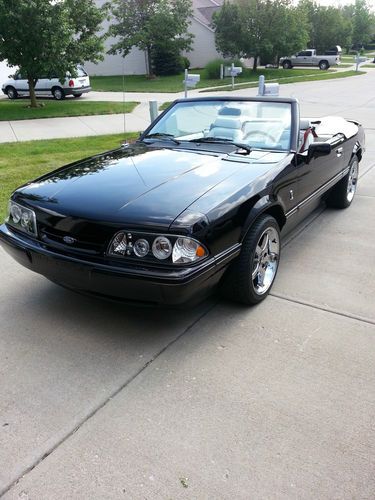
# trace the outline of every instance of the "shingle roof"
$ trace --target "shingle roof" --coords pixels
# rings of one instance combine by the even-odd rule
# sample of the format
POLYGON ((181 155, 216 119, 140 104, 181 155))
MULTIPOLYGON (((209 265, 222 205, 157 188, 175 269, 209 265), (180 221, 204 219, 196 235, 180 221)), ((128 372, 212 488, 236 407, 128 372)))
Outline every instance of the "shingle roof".
POLYGON ((193 7, 194 15, 199 21, 207 26, 211 26, 212 17, 213 13, 220 8, 224 1, 225 0, 193 0, 193 7))

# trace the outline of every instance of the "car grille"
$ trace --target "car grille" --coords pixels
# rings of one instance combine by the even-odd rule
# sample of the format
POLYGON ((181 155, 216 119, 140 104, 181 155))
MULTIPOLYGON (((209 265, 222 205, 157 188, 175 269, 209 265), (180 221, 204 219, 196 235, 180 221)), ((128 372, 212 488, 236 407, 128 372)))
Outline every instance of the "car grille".
POLYGON ((39 226, 39 233, 41 242, 45 244, 45 245, 63 253, 82 254, 96 256, 103 255, 105 249, 103 244, 78 238, 73 238, 71 234, 58 230, 52 227, 39 226), (66 240, 64 241, 64 237, 72 238, 71 243, 66 240))

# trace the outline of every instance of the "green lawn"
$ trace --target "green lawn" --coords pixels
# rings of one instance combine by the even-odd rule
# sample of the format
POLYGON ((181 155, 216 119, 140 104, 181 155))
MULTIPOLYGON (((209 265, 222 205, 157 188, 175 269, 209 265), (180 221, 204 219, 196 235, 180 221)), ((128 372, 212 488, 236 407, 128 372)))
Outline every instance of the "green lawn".
POLYGON ((39 104, 43 104, 43 107, 37 108, 29 108, 29 100, 25 99, 15 100, 14 101, 1 99, 0 102, 0 121, 17 120, 74 116, 83 116, 94 115, 111 114, 127 112, 131 112, 138 103, 136 102, 110 102, 88 101, 68 100, 58 101, 52 100, 38 101, 39 104))
POLYGON ((360 68, 370 68, 375 69, 375 64, 363 64, 365 65, 361 65, 360 68))
MULTIPOLYGON (((296 74, 295 76, 284 78, 280 78, 273 80, 281 84, 285 84, 302 82, 309 81, 327 80, 332 79, 343 78, 365 74, 367 72, 361 71, 356 72, 354 70, 342 72, 320 71, 316 74, 310 75, 311 76, 296 74)), ((237 86, 234 90, 245 88, 249 88, 256 87, 259 83, 255 82, 253 83, 246 84, 239 86, 237 86)), ((232 91, 231 86, 222 87, 226 90, 224 91, 232 91)), ((203 90, 202 92, 212 92, 217 91, 217 89, 203 90)), ((270 78, 268 82, 272 81, 270 78)))
POLYGON ((26 182, 70 162, 83 158, 120 146, 125 138, 129 140, 137 138, 139 134, 135 133, 127 134, 108 135, 70 139, 60 139, 24 142, 18 143, 6 143, 0 144, 0 222, 5 218, 8 200, 11 193, 14 189, 26 182))
MULTIPOLYGON (((182 83, 184 76, 182 74, 174 76, 158 77, 149 81, 144 75, 133 75, 125 76, 124 81, 124 87, 126 92, 179 92, 183 91, 184 87, 182 83)), ((322 72, 318 69, 294 69, 290 70, 278 69, 269 69, 261 68, 254 72, 249 69, 245 69, 241 75, 236 78, 236 82, 251 82, 258 81, 260 75, 264 75, 266 79, 291 76, 298 72, 299 75, 312 75, 322 72)), ((119 75, 117 76, 94 76, 89 78, 94 91, 123 91, 123 77, 119 75)), ((223 80, 217 79, 211 79, 209 80, 205 78, 203 69, 195 69, 190 72, 201 74, 201 79, 195 88, 204 88, 216 86, 227 85, 231 79, 227 78, 223 80)))

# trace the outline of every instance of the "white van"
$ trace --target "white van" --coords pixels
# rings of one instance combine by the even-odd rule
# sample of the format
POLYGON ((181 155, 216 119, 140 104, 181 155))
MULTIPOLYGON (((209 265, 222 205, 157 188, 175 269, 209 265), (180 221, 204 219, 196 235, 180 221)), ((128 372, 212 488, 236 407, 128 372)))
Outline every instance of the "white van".
MULTIPOLYGON (((37 96, 44 97, 52 95, 55 99, 60 100, 64 99, 68 95, 72 95, 77 98, 82 96, 83 93, 87 93, 91 90, 89 77, 82 67, 77 67, 77 77, 74 78, 68 73, 63 85, 58 78, 50 78, 40 77, 37 81, 35 88, 35 92, 37 96)), ((17 97, 28 96, 29 94, 29 87, 28 82, 19 71, 15 75, 10 77, 2 86, 3 93, 7 95, 9 99, 16 99, 17 97)))

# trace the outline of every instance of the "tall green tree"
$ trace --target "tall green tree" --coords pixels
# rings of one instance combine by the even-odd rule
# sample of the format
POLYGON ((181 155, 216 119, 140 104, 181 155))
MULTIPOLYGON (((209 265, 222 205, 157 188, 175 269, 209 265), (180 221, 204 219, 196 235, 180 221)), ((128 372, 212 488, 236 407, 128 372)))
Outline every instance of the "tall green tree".
POLYGON ((299 5, 300 9, 304 12, 304 16, 307 18, 309 29, 309 39, 308 46, 315 49, 321 53, 333 46, 338 45, 343 47, 347 47, 351 45, 352 35, 352 20, 344 8, 331 6, 321 6, 314 0, 302 0, 299 5))
POLYGON ((112 0, 108 5, 111 12, 113 22, 108 34, 117 39, 109 51, 110 55, 120 53, 125 58, 134 46, 145 52, 147 56, 147 69, 149 77, 153 77, 153 54, 157 47, 168 47, 174 53, 184 50, 190 50, 193 38, 192 34, 188 32, 192 10, 191 0, 112 0))
POLYGON ((0 60, 7 60, 10 66, 18 66, 22 75, 26 75, 28 81, 31 101, 31 107, 37 107, 37 102, 35 96, 35 85, 40 76, 57 76, 62 82, 65 78, 68 71, 75 76, 77 65, 87 61, 97 62, 103 59, 102 54, 104 50, 103 37, 98 35, 98 31, 106 13, 101 9, 97 8, 93 0, 0 0, 0 60))
POLYGON ((371 13, 369 6, 365 0, 356 0, 353 7, 353 15, 352 19, 353 27, 353 43, 358 45, 363 46, 369 42, 372 38, 374 26, 374 14, 371 13))
POLYGON ((304 48, 308 38, 307 22, 301 15, 300 9, 294 6, 290 0, 238 0, 234 2, 226 2, 220 11, 214 14, 213 21, 217 49, 225 56, 237 57, 235 56, 254 57, 253 69, 256 70, 258 58, 270 60, 276 60, 281 56, 304 48))

